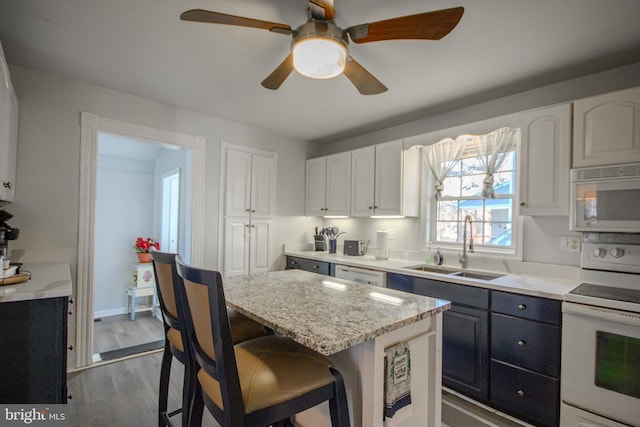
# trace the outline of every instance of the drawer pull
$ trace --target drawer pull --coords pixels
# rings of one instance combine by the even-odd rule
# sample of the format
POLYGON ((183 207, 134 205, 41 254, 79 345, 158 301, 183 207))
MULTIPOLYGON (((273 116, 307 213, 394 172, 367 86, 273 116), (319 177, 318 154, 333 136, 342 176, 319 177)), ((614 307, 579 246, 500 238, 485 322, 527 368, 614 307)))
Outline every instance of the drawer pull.
POLYGON ((519 310, 524 310, 526 309, 526 305, 524 304, 519 304, 518 307, 519 310))
POLYGON ((525 395, 524 391, 522 390, 518 390, 517 393, 518 397, 524 397, 525 395))
POLYGON ((522 340, 520 340, 517 342, 518 346, 523 347, 526 345, 526 341, 522 340))

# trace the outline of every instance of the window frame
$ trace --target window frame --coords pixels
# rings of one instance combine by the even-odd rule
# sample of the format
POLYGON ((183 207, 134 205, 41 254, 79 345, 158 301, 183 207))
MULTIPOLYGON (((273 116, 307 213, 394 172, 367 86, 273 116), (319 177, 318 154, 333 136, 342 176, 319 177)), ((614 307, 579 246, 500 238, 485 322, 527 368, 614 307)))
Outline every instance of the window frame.
MULTIPOLYGON (((504 247, 474 243, 474 253, 482 257, 523 261, 523 220, 519 213, 519 199, 521 176, 521 140, 518 140, 514 149, 516 158, 514 164, 514 190, 511 197, 501 197, 497 194, 495 198, 512 199, 512 247, 504 247)), ((421 235, 425 238, 424 245, 427 251, 438 248, 445 253, 460 253, 462 249, 462 243, 448 242, 442 242, 435 239, 437 231, 437 203, 434 190, 435 180, 427 164, 423 162, 422 167, 424 168, 423 179, 424 188, 427 188, 422 193, 425 200, 423 204, 425 214, 422 216, 424 231, 421 235)), ((464 158, 473 157, 472 150, 465 150, 464 158)), ((464 199, 464 200, 473 200, 477 198, 464 199)), ((458 197, 450 200, 460 200, 458 197)), ((483 199, 480 195, 477 199, 483 199)))

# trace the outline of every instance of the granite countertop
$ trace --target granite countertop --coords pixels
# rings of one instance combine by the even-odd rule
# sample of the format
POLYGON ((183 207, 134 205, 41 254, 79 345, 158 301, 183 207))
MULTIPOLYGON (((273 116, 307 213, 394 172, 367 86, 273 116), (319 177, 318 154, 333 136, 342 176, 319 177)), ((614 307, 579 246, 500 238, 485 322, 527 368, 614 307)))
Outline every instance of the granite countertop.
POLYGON ((236 276, 223 279, 226 300, 229 307, 271 328, 275 331, 325 355, 330 355, 449 309, 451 304, 446 301, 339 279, 299 270, 287 270, 248 276, 236 276))
MULTIPOLYGON (((542 264, 519 263, 520 271, 513 268, 513 264, 506 264, 504 270, 494 270, 466 269, 478 272, 495 273, 501 274, 501 277, 490 281, 416 270, 407 268, 425 263, 405 259, 391 258, 384 260, 379 260, 370 255, 358 256, 351 256, 335 253, 308 251, 292 251, 286 250, 285 255, 299 257, 349 266, 401 274, 449 282, 526 295, 562 300, 565 294, 572 290, 580 284, 578 269, 567 268, 563 266, 558 266, 542 264)), ((459 269, 457 265, 449 265, 444 267, 459 269)))
POLYGON ((9 285, 4 285, 0 286, 0 303, 70 296, 72 293, 72 284, 69 264, 61 262, 31 262, 21 265, 20 272, 31 272, 31 279, 25 282, 9 285))

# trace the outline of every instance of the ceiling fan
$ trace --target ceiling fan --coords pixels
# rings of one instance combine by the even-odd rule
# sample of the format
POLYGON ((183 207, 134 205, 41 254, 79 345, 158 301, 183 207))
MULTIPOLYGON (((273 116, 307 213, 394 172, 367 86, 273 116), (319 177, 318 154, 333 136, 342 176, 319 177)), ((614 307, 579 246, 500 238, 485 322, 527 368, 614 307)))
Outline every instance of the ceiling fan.
POLYGON ((267 89, 277 90, 294 69, 305 76, 318 79, 331 78, 343 73, 362 95, 369 95, 383 93, 388 89, 352 57, 348 52, 349 39, 355 43, 364 43, 387 40, 410 39, 440 40, 456 27, 464 12, 464 7, 457 7, 352 26, 343 30, 334 23, 335 11, 332 0, 309 0, 308 21, 293 30, 289 25, 198 9, 188 10, 181 14, 180 18, 185 21, 213 23, 262 29, 291 36, 291 52, 282 62, 261 84, 267 89))

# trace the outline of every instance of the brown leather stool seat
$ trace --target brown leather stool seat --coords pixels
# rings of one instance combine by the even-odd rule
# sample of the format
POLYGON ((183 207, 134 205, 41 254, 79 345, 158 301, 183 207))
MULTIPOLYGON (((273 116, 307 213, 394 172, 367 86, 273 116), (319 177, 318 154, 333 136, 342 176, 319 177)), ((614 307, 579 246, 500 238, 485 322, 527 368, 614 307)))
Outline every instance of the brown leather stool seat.
MULTIPOLYGON (((246 413, 251 413, 275 405, 282 403, 316 389, 333 383, 334 378, 329 369, 333 365, 326 357, 287 338, 278 336, 270 336, 251 340, 235 346, 235 355, 237 363, 241 390, 246 413)), ((222 405, 219 383, 200 368, 197 375, 203 390, 207 395, 220 409, 222 405)))
POLYGON ((256 338, 233 346, 229 319, 220 272, 189 267, 177 256, 176 261, 178 273, 182 280, 180 290, 183 294, 185 322, 192 363, 197 373, 196 389, 191 414, 191 426, 201 426, 204 405, 222 427, 264 427, 272 425, 283 425, 294 415, 324 402, 329 402, 332 425, 336 427, 346 427, 350 425, 346 394, 342 377, 326 357, 288 338, 274 335, 256 338))

